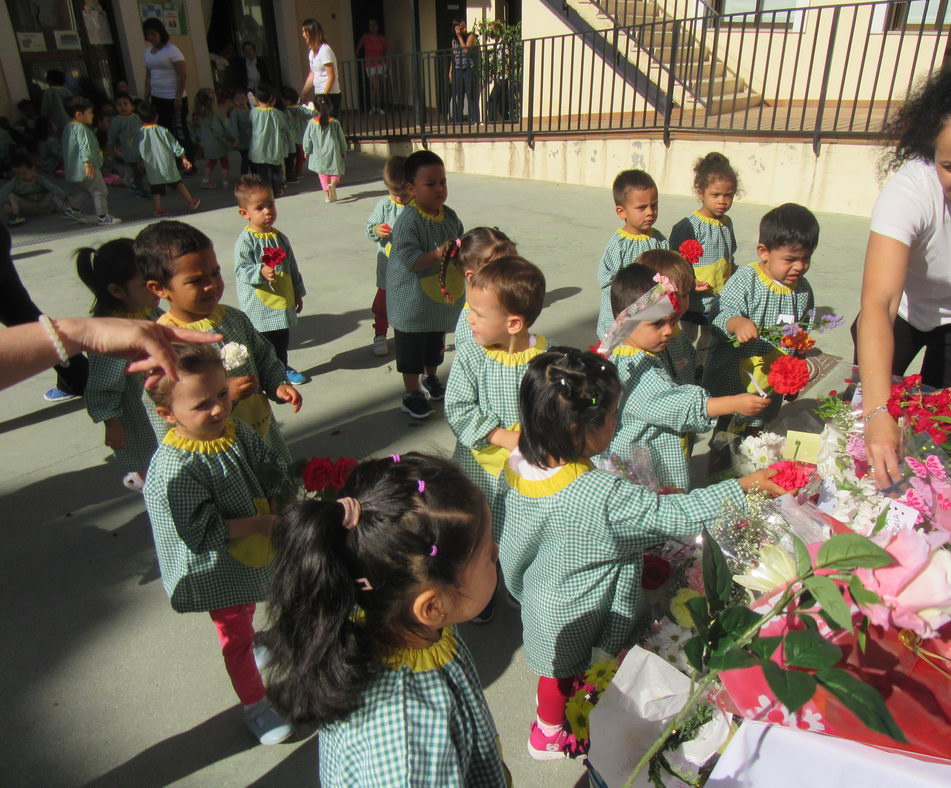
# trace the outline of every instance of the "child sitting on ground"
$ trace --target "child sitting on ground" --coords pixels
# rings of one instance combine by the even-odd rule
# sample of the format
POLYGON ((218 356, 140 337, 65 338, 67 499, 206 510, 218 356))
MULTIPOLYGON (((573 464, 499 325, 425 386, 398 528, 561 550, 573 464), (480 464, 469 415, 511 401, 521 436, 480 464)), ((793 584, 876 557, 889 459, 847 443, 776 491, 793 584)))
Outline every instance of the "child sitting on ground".
MULTIPOLYGON (((601 351, 610 351, 610 359, 616 366, 621 386, 621 401, 616 431, 602 459, 608 460, 615 456, 626 464, 635 459, 636 446, 649 450, 651 467, 659 489, 667 488, 685 492, 691 488, 684 434, 704 432, 713 428, 719 416, 737 412, 753 416, 768 407, 769 401, 753 394, 713 398, 701 387, 694 385, 679 385, 671 378, 661 358, 672 334, 679 306, 671 303, 664 288, 666 277, 641 264, 633 264, 622 269, 615 277, 611 287, 612 307, 616 318, 627 309, 623 334, 629 321, 638 317, 638 309, 645 318, 636 322, 623 340, 618 336, 601 351)), ((668 250, 656 250, 641 256, 680 256, 668 250)))
POLYGON ((229 150, 235 146, 235 140, 229 128, 216 111, 217 98, 212 88, 203 88, 197 94, 195 111, 193 119, 193 134, 201 145, 205 160, 205 171, 201 186, 206 189, 214 189, 213 174, 216 165, 220 164, 222 189, 231 189, 230 175, 229 150))
POLYGON ((345 170, 346 139, 341 124, 334 118, 330 117, 330 104, 322 98, 315 102, 317 113, 307 125, 303 140, 303 152, 308 161, 308 168, 317 174, 321 187, 325 192, 327 202, 333 202, 337 200, 336 188, 345 170))
POLYGON ((385 162, 383 170, 383 180, 389 192, 388 196, 380 200, 367 220, 366 236, 377 244, 376 277, 377 290, 371 306, 373 317, 374 338, 372 352, 377 356, 384 356, 388 354, 387 334, 389 326, 386 308, 386 283, 388 260, 390 254, 392 229, 405 206, 405 156, 392 156, 385 162))
MULTIPOLYGON (((275 421, 265 393, 275 402, 289 402, 298 413, 302 400, 300 393, 286 381, 284 366, 277 358, 272 345, 262 338, 243 312, 219 303, 225 289, 212 241, 198 229, 179 221, 162 221, 150 225, 140 232, 135 241, 136 257, 149 289, 169 302, 169 311, 158 319, 158 323, 223 335, 223 343, 232 346, 233 357, 228 367, 232 401, 237 401, 233 415, 252 427, 283 460, 290 462, 289 451, 275 421)), ((153 421, 160 440, 168 427, 153 421)))
MULTIPOLYGON (((112 449, 118 465, 124 473, 123 484, 131 490, 140 490, 157 443, 142 397, 144 373, 126 374, 127 360, 90 353, 88 380, 84 395, 87 412, 95 423, 103 423, 105 428, 105 445, 112 449)), ((158 308, 159 298, 147 288, 137 265, 132 239, 122 238, 104 243, 99 249, 83 248, 76 251, 77 274, 94 296, 91 314, 97 317, 117 317, 155 321, 163 312, 158 308)))
POLYGON ((236 90, 233 96, 233 106, 230 110, 228 116, 229 130, 234 140, 241 158, 240 174, 244 175, 250 173, 249 150, 252 131, 247 94, 242 90, 236 90))
POLYGON ((58 212, 63 214, 65 218, 80 222, 84 218, 81 212, 71 206, 69 196, 64 189, 38 173, 32 158, 23 154, 14 154, 11 161, 12 178, 0 188, 0 202, 7 217, 7 225, 15 226, 25 223, 27 216, 43 215, 58 212))
POLYGON ((73 117, 66 107, 66 103, 74 96, 66 86, 66 76, 61 70, 51 69, 46 72, 46 81, 48 86, 42 91, 40 110, 40 114, 48 119, 53 126, 54 135, 59 136, 73 117))
POLYGON ((242 420, 230 418, 231 400, 226 373, 218 350, 214 346, 176 343, 178 382, 165 375, 149 393, 159 415, 170 425, 149 466, 144 493, 164 588, 176 613, 208 612, 217 629, 225 666, 243 708, 245 724, 262 745, 277 744, 292 735, 292 727, 271 708, 255 658, 253 619, 256 603, 265 601, 272 575, 274 553, 270 538, 278 519, 269 500, 278 490, 264 488, 254 470, 264 464, 281 464, 281 460, 242 420))
POLYGON ((144 168, 138 146, 138 135, 143 121, 135 113, 132 98, 127 94, 120 94, 115 97, 115 106, 118 114, 111 119, 107 137, 108 144, 114 155, 129 169, 131 176, 129 180, 133 192, 137 197, 148 198, 143 182, 144 168))
POLYGON ((144 165, 150 188, 155 217, 164 217, 169 214, 162 206, 162 197, 166 192, 166 186, 173 185, 192 211, 197 210, 201 200, 193 198, 182 180, 176 161, 180 159, 185 170, 191 170, 193 165, 185 156, 184 148, 167 128, 158 125, 158 113, 153 105, 144 101, 139 104, 137 112, 142 122, 138 135, 137 144, 144 165))
POLYGON ((389 321, 394 326, 397 371, 401 373, 405 390, 400 410, 419 420, 431 415, 434 410, 427 400, 442 400, 444 391, 436 372, 443 360, 445 332, 454 328, 462 303, 465 281, 453 265, 441 277, 443 254, 463 233, 463 226, 454 211, 444 204, 448 193, 445 170, 442 160, 433 152, 421 150, 408 157, 405 164, 405 175, 408 195, 412 200, 396 221, 392 235, 392 247, 387 277, 387 312, 389 321))
POLYGON ((612 189, 617 215, 625 224, 612 235, 597 270, 601 296, 596 336, 601 339, 613 321, 610 294, 610 288, 613 278, 620 269, 636 260, 643 252, 653 249, 668 249, 668 243, 665 237, 653 227, 658 217, 658 191, 652 176, 641 170, 625 170, 616 176, 612 189))
POLYGON ((280 197, 284 191, 283 165, 286 152, 286 138, 289 133, 287 118, 283 111, 276 109, 277 96, 272 86, 260 82, 252 91, 257 104, 250 112, 252 132, 249 153, 251 171, 261 177, 271 188, 276 197, 280 197))
POLYGON ((765 470, 682 495, 659 495, 618 476, 594 468, 589 458, 606 450, 614 432, 620 386, 614 365, 595 353, 557 347, 532 359, 520 386, 521 428, 518 447, 509 457, 504 470, 505 488, 501 503, 500 562, 508 590, 521 604, 526 663, 538 678, 536 720, 531 724, 528 751, 535 760, 563 759, 568 743, 565 708, 576 675, 590 666, 594 648, 613 656, 636 643, 643 611, 639 610, 643 549, 670 538, 693 536, 714 522, 726 500, 742 510, 745 504, 744 492, 756 486, 774 495, 786 492, 768 480, 776 470, 765 470))
POLYGON ((52 134, 52 127, 49 120, 41 116, 37 118, 36 130, 37 148, 37 158, 40 171, 45 175, 55 175, 61 177, 63 173, 63 164, 62 147, 60 139, 52 134))
POLYGON ((101 173, 103 159, 101 150, 95 134, 91 126, 94 115, 93 107, 90 101, 82 97, 73 97, 68 102, 67 111, 72 118, 62 132, 65 178, 67 182, 80 185, 90 196, 95 214, 100 225, 109 225, 122 223, 120 219, 109 214, 108 203, 108 190, 101 173))
POLYGON ((482 609, 495 590, 497 561, 487 507, 479 491, 448 461, 413 453, 362 462, 348 478, 339 501, 305 500, 290 506, 274 536, 278 556, 270 601, 273 627, 270 691, 277 707, 294 722, 318 726, 320 783, 329 786, 488 786, 502 788, 511 783, 498 746, 497 732, 470 653, 455 627, 482 609))
POLYGON ((235 191, 239 214, 249 223, 236 240, 234 251, 234 266, 239 306, 260 334, 271 343, 278 358, 284 366, 287 380, 293 384, 303 384, 309 380, 305 375, 288 366, 288 352, 290 329, 296 324, 306 292, 289 239, 273 226, 278 217, 275 201, 271 188, 257 175, 242 175, 235 191))

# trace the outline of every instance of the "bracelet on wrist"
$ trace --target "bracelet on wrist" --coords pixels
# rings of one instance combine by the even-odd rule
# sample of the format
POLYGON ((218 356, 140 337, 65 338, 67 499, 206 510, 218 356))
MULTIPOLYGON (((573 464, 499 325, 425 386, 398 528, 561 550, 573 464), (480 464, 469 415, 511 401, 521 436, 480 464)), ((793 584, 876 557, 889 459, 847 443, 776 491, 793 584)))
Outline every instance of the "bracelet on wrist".
POLYGON ((57 329, 50 318, 44 314, 40 314, 37 319, 43 327, 51 342, 59 360, 59 364, 64 367, 68 367, 70 363, 70 358, 60 335, 57 329))
POLYGON ((863 424, 867 425, 872 418, 881 413, 887 413, 887 405, 879 405, 873 409, 863 417, 863 424))

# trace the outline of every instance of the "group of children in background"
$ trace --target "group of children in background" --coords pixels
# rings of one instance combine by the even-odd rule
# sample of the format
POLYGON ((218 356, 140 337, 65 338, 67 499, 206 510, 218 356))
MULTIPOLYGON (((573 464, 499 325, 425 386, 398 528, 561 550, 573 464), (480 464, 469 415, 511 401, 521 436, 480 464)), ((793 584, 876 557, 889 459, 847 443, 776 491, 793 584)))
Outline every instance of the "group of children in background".
MULTIPOLYGON (((178 612, 208 612, 218 631, 225 662, 250 730, 266 745, 285 740, 298 722, 319 725, 321 784, 505 785, 508 778, 492 719, 471 656, 453 626, 466 621, 490 622, 501 573, 511 604, 521 611, 526 662, 537 677, 537 706, 528 730, 527 751, 537 760, 563 758, 570 745, 564 713, 572 683, 598 653, 614 656, 637 641, 645 623, 640 596, 643 551, 670 538, 691 538, 715 520, 725 500, 742 509, 748 489, 780 494, 768 470, 692 490, 684 439, 738 413, 755 430, 779 405, 750 391, 740 376, 740 362, 769 353, 757 332, 770 325, 805 320, 814 300, 804 275, 818 240, 818 223, 802 206, 782 205, 762 218, 755 263, 736 270, 729 210, 739 180, 726 158, 710 153, 696 167, 699 210, 675 225, 672 238, 699 241, 704 251, 690 263, 657 231, 657 186, 644 171, 623 171, 614 182, 614 201, 623 226, 612 236, 597 271, 602 294, 596 327, 604 354, 562 347, 532 329, 546 302, 546 276, 497 228, 465 229, 450 207, 444 163, 429 150, 387 160, 383 175, 389 193, 367 218, 366 234, 377 250, 373 353, 386 356, 389 325, 404 389, 400 410, 417 419, 432 415, 430 400, 445 399, 445 415, 457 441, 452 462, 415 453, 365 460, 349 477, 338 501, 301 500, 278 513, 254 468, 291 461, 267 399, 300 408, 302 374, 287 365, 288 339, 306 291, 289 240, 275 228, 275 167, 242 177, 234 192, 245 227, 234 247, 239 310, 220 304, 224 288, 215 251, 206 235, 182 222, 158 221, 138 235, 78 253, 79 274, 95 296, 93 313, 130 315, 222 335, 222 354, 206 346, 179 345, 178 376, 143 394, 142 382, 94 357, 88 392, 90 416, 106 424, 106 442, 144 492, 166 591, 178 612), (645 450, 657 484, 639 485, 605 468, 606 457, 627 458, 645 450), (449 330, 455 330, 456 356, 444 390, 438 374, 449 330), (270 601, 270 629, 262 641, 253 630, 255 603, 270 601), (692 335, 711 342, 704 371, 697 370, 692 335), (651 304, 640 320, 630 310, 639 303, 651 304), (229 360, 234 342, 247 351, 229 360)), ((264 94, 252 125, 272 123, 264 94)))

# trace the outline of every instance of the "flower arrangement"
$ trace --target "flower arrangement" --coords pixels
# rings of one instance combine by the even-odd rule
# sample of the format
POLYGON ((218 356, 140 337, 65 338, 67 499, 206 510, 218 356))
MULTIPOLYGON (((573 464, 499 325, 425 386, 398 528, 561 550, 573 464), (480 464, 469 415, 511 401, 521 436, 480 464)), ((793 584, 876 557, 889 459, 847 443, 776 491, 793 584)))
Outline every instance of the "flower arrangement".
POLYGON ((335 460, 325 457, 314 457, 305 463, 299 472, 306 492, 317 493, 316 497, 325 500, 335 500, 338 493, 359 463, 354 459, 346 457, 340 457, 335 460))
POLYGON ((787 491, 795 491, 805 487, 816 470, 816 466, 811 464, 787 460, 771 463, 768 467, 777 471, 776 475, 770 480, 787 491))
POLYGON ((763 432, 758 434, 745 437, 738 443, 733 460, 733 467, 738 476, 746 475, 755 471, 764 469, 781 460, 786 437, 770 432, 763 432))
POLYGON ((927 433, 935 444, 951 450, 948 434, 951 429, 951 388, 928 393, 923 392, 921 375, 911 375, 893 384, 887 407, 889 414, 896 418, 904 418, 915 433, 927 433))

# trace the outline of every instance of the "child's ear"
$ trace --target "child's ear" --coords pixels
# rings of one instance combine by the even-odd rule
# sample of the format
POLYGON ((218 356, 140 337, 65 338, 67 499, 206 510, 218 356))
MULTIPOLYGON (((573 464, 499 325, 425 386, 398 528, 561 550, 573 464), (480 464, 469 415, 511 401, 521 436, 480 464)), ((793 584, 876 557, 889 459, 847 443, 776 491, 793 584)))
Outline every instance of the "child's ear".
POLYGON ((405 185, 405 194, 408 199, 404 200, 406 202, 415 199, 416 190, 414 184, 411 182, 407 182, 405 185))
POLYGON ((156 412, 162 419, 171 425, 177 425, 177 420, 172 412, 166 406, 156 406, 156 412))
POLYGON ((520 333, 527 327, 526 322, 524 317, 517 315, 507 315, 506 328, 509 335, 514 335, 520 333))
POLYGON ((413 602, 412 609, 414 616, 420 623, 429 628, 438 629, 444 625, 447 615, 446 602, 443 592, 435 588, 431 587, 422 591, 413 602))
POLYGON ((475 273, 475 269, 467 269, 463 271, 463 275, 465 279, 467 285, 471 283, 475 273))
POLYGON ((243 207, 239 207, 238 210, 239 215, 243 217, 243 218, 247 220, 248 218, 248 213, 247 209, 243 207))
POLYGON ((617 214, 620 219, 626 222, 627 221, 626 217, 626 213, 625 209, 623 205, 616 205, 615 208, 617 214))
POLYGON ((759 257, 760 261, 764 263, 768 261, 769 251, 765 245, 759 242, 756 247, 756 252, 759 257))
POLYGON ((167 288, 162 285, 161 283, 156 280, 146 280, 146 286, 149 291, 163 299, 167 299, 167 288))
POLYGON ((106 288, 107 292, 115 299, 121 301, 128 295, 122 286, 114 283, 109 283, 106 288))

